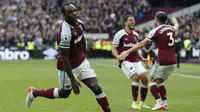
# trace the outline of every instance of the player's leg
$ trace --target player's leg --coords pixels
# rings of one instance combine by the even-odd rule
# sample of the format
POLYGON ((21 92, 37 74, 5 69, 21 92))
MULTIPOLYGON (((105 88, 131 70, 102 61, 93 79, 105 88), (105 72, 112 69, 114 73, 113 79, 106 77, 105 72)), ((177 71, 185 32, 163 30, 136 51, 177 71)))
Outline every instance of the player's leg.
POLYGON ((141 86, 141 90, 140 88, 141 92, 141 101, 144 102, 146 98, 148 89, 147 87, 148 83, 148 79, 145 73, 144 74, 140 74, 139 76, 142 83, 141 86))
POLYGON ((33 95, 36 97, 42 97, 50 99, 59 98, 66 98, 70 95, 71 91, 71 83, 70 79, 69 79, 67 74, 63 71, 58 71, 59 78, 60 88, 51 88, 43 90, 39 90, 39 89, 34 90, 33 95))
POLYGON ((137 103, 138 94, 139 86, 139 78, 138 74, 133 74, 130 78, 132 82, 131 88, 132 92, 132 96, 133 100, 132 105, 131 107, 135 109, 141 109, 141 108, 137 103))
POLYGON ((143 66, 141 62, 138 62, 134 64, 136 69, 136 71, 139 76, 139 78, 141 81, 142 82, 140 91, 141 95, 141 97, 139 105, 141 108, 151 108, 144 103, 147 95, 148 87, 148 79, 146 74, 146 70, 143 66))
POLYGON ((31 106, 31 104, 36 97, 42 97, 50 99, 59 98, 66 98, 70 95, 71 91, 71 83, 68 77, 65 73, 64 71, 58 71, 59 73, 60 88, 51 88, 42 90, 36 89, 32 87, 28 89, 28 94, 26 100, 26 106, 29 107, 31 106))
POLYGON ((91 90, 95 95, 97 101, 101 107, 104 112, 110 112, 111 110, 110 111, 110 106, 107 98, 105 94, 102 89, 98 83, 97 79, 96 77, 92 77, 92 78, 83 79, 82 81, 87 87, 91 89, 91 90))
POLYGON ((148 79, 146 75, 147 74, 142 74, 138 76, 140 76, 141 83, 142 82, 140 90, 141 96, 140 102, 139 105, 141 108, 148 108, 148 109, 152 107, 147 106, 145 103, 146 98, 148 90, 148 79))
POLYGON ((167 91, 164 85, 164 82, 160 83, 156 82, 158 83, 158 87, 160 95, 162 100, 162 104, 164 107, 163 108, 164 110, 168 110, 167 97, 167 91))
POLYGON ((158 80, 156 78, 155 80, 152 76, 151 79, 151 81, 149 85, 150 86, 150 90, 153 97, 155 98, 156 102, 155 106, 151 109, 153 110, 162 110, 163 108, 162 102, 159 90, 158 85, 156 81, 158 80))
POLYGON ((87 58, 81 65, 79 70, 78 71, 80 70, 81 72, 79 76, 78 75, 78 79, 82 81, 87 87, 91 89, 91 90, 94 94, 98 103, 101 107, 104 112, 110 112, 111 110, 110 111, 110 106, 107 98, 105 94, 99 84, 97 79, 96 74, 92 68, 91 68, 90 64, 87 60, 87 58))
POLYGON ((137 103, 138 91, 139 81, 139 77, 136 73, 136 70, 133 63, 132 62, 124 61, 121 65, 121 67, 124 73, 127 77, 127 78, 131 79, 132 83, 131 85, 132 95, 133 101, 131 107, 135 109, 141 109, 137 103))
POLYGON ((159 110, 163 108, 162 103, 162 101, 160 97, 159 90, 156 80, 158 79, 159 76, 160 78, 159 64, 155 63, 152 68, 150 75, 150 81, 149 85, 152 96, 155 98, 156 102, 155 107, 151 109, 154 110, 159 110))
POLYGON ((160 79, 157 79, 156 83, 157 83, 160 95, 162 99, 162 102, 164 107, 163 108, 164 110, 168 110, 167 97, 167 91, 164 85, 164 81, 168 79, 168 78, 171 74, 175 68, 175 65, 171 65, 167 66, 160 66, 160 70, 162 71, 162 75, 160 75, 160 79))
POLYGON ((137 74, 133 74, 131 77, 132 84, 131 87, 132 93, 132 97, 134 102, 137 102, 138 93, 139 85, 139 76, 137 74))

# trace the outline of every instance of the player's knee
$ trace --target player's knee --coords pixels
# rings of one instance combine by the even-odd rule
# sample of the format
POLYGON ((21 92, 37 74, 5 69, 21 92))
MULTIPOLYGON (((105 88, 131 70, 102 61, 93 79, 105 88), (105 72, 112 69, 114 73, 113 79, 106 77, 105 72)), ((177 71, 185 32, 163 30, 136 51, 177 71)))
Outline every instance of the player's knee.
POLYGON ((156 79, 156 83, 159 84, 164 82, 164 79, 156 79))
POLYGON ((140 80, 139 75, 135 74, 131 76, 131 80, 134 82, 139 82, 139 78, 140 80))
POLYGON ((148 79, 146 78, 144 79, 142 79, 142 83, 144 84, 148 84, 148 79))
POLYGON ((59 94, 60 98, 68 98, 71 93, 71 89, 69 90, 60 89, 60 90, 59 94))
POLYGON ((94 83, 89 85, 91 86, 89 87, 93 92, 95 95, 101 94, 102 92, 102 90, 99 84, 98 83, 94 83))
POLYGON ((148 79, 146 75, 147 74, 144 74, 140 75, 140 78, 143 84, 148 84, 148 79))

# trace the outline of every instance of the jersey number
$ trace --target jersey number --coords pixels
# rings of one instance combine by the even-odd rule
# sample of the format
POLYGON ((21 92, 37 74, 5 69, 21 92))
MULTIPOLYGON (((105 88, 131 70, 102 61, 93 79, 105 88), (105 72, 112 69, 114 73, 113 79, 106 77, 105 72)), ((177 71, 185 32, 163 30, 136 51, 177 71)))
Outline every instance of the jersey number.
POLYGON ((172 33, 173 32, 169 32, 168 34, 167 32, 167 36, 169 36, 169 39, 172 41, 168 43, 168 46, 173 46, 174 44, 174 39, 172 33))

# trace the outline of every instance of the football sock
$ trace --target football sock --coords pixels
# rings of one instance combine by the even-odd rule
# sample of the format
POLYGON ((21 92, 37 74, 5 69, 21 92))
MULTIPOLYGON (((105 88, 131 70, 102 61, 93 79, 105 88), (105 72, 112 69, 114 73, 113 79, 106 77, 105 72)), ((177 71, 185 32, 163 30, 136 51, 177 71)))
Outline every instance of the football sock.
POLYGON ((137 82, 132 82, 132 93, 133 101, 137 101, 138 93, 138 89, 139 83, 137 82))
POLYGON ((51 89, 41 90, 35 90, 33 93, 34 96, 37 97, 44 97, 50 99, 59 98, 58 89, 59 88, 49 88, 51 89))
POLYGON ((105 92, 102 93, 98 95, 96 95, 96 99, 99 104, 103 110, 103 112, 111 112, 109 104, 107 98, 104 93, 105 92))
POLYGON ((164 83, 160 83, 162 84, 158 84, 159 92, 163 101, 166 100, 167 100, 166 93, 166 89, 164 85, 164 83))
POLYGON ((156 83, 154 82, 152 82, 148 85, 150 86, 150 90, 153 96, 156 100, 160 98, 159 91, 159 90, 156 83))
POLYGON ((162 104, 162 100, 160 98, 156 100, 157 104, 162 104))
POLYGON ((146 84, 141 84, 141 91, 140 89, 141 93, 141 101, 144 102, 146 98, 148 89, 146 84))
POLYGON ((167 100, 163 100, 163 105, 168 105, 167 102, 167 100))

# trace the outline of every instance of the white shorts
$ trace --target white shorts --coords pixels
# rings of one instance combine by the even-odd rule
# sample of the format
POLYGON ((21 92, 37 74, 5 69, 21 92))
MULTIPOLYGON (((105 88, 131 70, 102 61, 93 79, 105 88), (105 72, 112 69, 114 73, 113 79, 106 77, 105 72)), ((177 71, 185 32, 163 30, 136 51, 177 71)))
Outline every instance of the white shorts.
MULTIPOLYGON (((96 73, 94 71, 91 67, 89 62, 86 58, 79 66, 73 69, 72 70, 74 77, 80 80, 87 79, 87 78, 96 77, 96 73)), ((60 87, 63 89, 68 90, 72 88, 71 86, 71 82, 66 72, 59 70, 58 69, 59 81, 60 87)))
POLYGON ((145 68, 144 67, 141 62, 133 62, 126 61, 122 62, 121 66, 123 71, 128 78, 130 79, 132 75, 136 74, 140 75, 147 72, 145 68))
POLYGON ((152 68, 150 74, 150 76, 154 78, 155 79, 156 79, 160 78, 165 80, 168 79, 168 78, 171 74, 175 68, 176 66, 176 64, 165 66, 161 66, 160 64, 156 63, 155 63, 152 68))

